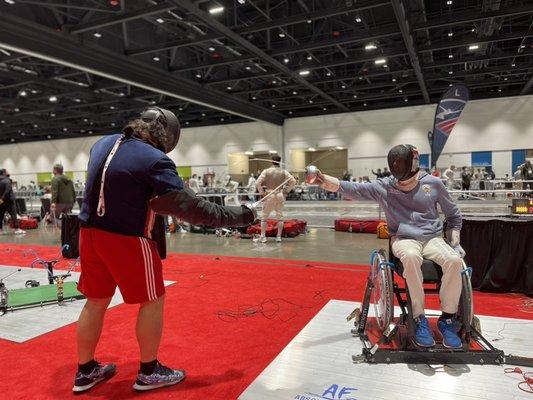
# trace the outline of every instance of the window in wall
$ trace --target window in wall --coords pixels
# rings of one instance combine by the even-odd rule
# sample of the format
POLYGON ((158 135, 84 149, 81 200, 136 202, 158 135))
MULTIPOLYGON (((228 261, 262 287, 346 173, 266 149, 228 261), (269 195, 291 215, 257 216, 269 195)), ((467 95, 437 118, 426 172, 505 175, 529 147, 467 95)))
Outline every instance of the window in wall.
POLYGON ((487 166, 491 166, 492 164, 492 152, 490 151, 483 151, 481 152, 472 152, 471 155, 471 165, 474 166, 478 167, 487 166))

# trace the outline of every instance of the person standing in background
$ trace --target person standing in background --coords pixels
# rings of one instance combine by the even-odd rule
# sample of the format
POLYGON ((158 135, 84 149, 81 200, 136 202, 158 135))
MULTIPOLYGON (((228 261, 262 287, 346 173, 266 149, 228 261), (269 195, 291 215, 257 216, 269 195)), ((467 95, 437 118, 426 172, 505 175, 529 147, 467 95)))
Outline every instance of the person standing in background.
POLYGON ((455 172, 455 166, 453 165, 452 164, 449 168, 444 171, 444 177, 446 180, 446 186, 448 190, 452 190, 453 189, 453 185, 455 172))
POLYGON ((57 222, 61 214, 71 212, 74 204, 76 200, 76 196, 73 182, 70 178, 63 174, 64 170, 62 164, 56 164, 53 168, 53 177, 51 183, 52 194, 51 207, 51 212, 56 220, 57 222))
MULTIPOLYGON (((472 176, 466 166, 464 166, 463 168, 462 166, 461 179, 461 190, 466 191, 470 190, 470 185, 472 176)), ((464 197, 464 194, 462 194, 462 197, 464 197)))
POLYGON ((25 234, 26 232, 19 228, 18 220, 17 216, 16 207, 15 196, 13 192, 11 178, 10 180, 9 175, 5 169, 0 169, 0 232, 2 232, 5 213, 8 212, 10 215, 13 222, 14 234, 25 234))
POLYGON ((193 174, 191 178, 189 179, 188 183, 189 189, 191 189, 196 195, 200 191, 198 178, 196 174, 193 174))
POLYGON ((391 176, 391 172, 389 171, 387 167, 384 167, 384 168, 382 173, 383 177, 389 177, 391 176))
POLYGON ((377 172, 374 172, 372 169, 371 171, 377 178, 378 179, 379 179, 384 177, 382 172, 380 168, 379 169, 378 167, 377 172))

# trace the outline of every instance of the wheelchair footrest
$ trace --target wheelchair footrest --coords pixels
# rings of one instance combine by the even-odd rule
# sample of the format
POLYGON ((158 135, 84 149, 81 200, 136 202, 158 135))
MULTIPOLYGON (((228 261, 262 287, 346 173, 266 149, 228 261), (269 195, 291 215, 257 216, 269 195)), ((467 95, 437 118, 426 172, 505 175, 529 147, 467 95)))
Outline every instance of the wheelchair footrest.
MULTIPOLYGON (((504 354, 501 350, 483 351, 454 351, 438 349, 433 349, 432 351, 404 350, 378 349, 373 355, 370 349, 365 348, 361 355, 367 363, 384 363, 391 364, 398 363, 421 364, 462 364, 485 365, 501 365, 504 361, 504 354)), ((352 356, 353 362, 361 362, 361 357, 357 356, 352 356)))

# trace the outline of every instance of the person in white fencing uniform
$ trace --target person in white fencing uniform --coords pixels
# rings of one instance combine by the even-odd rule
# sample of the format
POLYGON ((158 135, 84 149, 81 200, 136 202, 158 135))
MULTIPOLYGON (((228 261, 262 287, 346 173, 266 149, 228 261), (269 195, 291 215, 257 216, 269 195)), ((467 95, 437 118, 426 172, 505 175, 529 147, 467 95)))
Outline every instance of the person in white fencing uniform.
POLYGON ((238 195, 238 191, 239 183, 233 180, 231 176, 230 175, 226 175, 226 179, 224 183, 224 187, 227 193, 227 195, 225 199, 225 206, 234 205, 236 206, 241 205, 239 199, 238 195))
POLYGON ((413 145, 397 145, 388 152, 388 163, 393 177, 381 178, 369 183, 360 183, 340 181, 336 178, 323 174, 315 167, 309 167, 307 179, 309 183, 317 183, 326 190, 342 193, 343 197, 356 200, 373 200, 381 204, 385 212, 392 244, 392 253, 402 261, 404 269, 403 275, 406 280, 412 304, 413 317, 416 322, 415 340, 420 347, 432 347, 435 343, 432 332, 424 313, 425 300, 421 267, 424 258, 431 260, 441 266, 443 273, 440 290, 441 314, 437 326, 443 338, 443 345, 449 348, 462 348, 462 343, 456 331, 456 315, 462 289, 462 258, 466 254, 460 245, 460 231, 462 224, 462 216, 440 179, 419 170, 419 152, 413 145), (443 237, 443 222, 439 219, 438 203, 447 221, 446 241, 443 237))
POLYGON ((253 202, 255 201, 256 185, 256 181, 257 181, 252 172, 249 177, 248 183, 246 187, 248 194, 248 199, 253 202))
POLYGON ((277 192, 271 195, 265 200, 261 216, 261 232, 260 241, 266 243, 266 233, 267 219, 271 213, 275 212, 275 218, 277 221, 277 230, 276 241, 281 243, 281 237, 283 229, 283 208, 286 195, 293 189, 296 184, 296 180, 287 170, 280 168, 281 157, 275 154, 272 158, 273 165, 269 168, 263 170, 257 180, 256 185, 257 190, 261 196, 270 194, 275 189, 279 187, 284 182, 286 182, 283 187, 278 189, 277 192))
POLYGON ((200 189, 199 188, 198 179, 196 174, 193 174, 189 181, 188 180, 189 187, 195 194, 199 193, 200 189))
POLYGON ((453 186, 455 173, 455 166, 453 165, 452 164, 449 168, 444 171, 444 177, 446 180, 446 186, 448 190, 453 190, 453 186))

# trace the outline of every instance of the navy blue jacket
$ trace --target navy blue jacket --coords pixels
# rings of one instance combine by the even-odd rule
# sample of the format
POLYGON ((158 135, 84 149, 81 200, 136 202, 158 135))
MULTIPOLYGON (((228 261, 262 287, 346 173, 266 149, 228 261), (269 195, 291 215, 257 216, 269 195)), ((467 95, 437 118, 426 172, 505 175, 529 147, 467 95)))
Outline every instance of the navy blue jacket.
POLYGON ((96 216, 102 170, 107 157, 120 134, 105 137, 97 142, 91 150, 84 198, 79 218, 83 225, 125 235, 150 237, 153 212, 164 215, 174 215, 188 222, 216 227, 227 226, 245 226, 254 221, 255 215, 246 207, 223 207, 196 196, 193 191, 184 188, 183 182, 177 173, 175 164, 161 151, 149 144, 134 138, 125 139, 116 152, 107 170, 104 184, 105 216, 96 216))
POLYGON ((125 235, 140 236, 145 236, 145 228, 147 224, 148 202, 152 197, 162 195, 172 191, 183 189, 183 182, 177 173, 175 164, 162 152, 149 144, 135 138, 127 139, 120 145, 111 162, 106 173, 104 188, 105 206, 105 215, 101 217, 96 215, 102 170, 106 159, 116 141, 121 135, 117 134, 105 137, 97 142, 91 150, 85 194, 79 218, 86 224, 104 230, 125 235))

